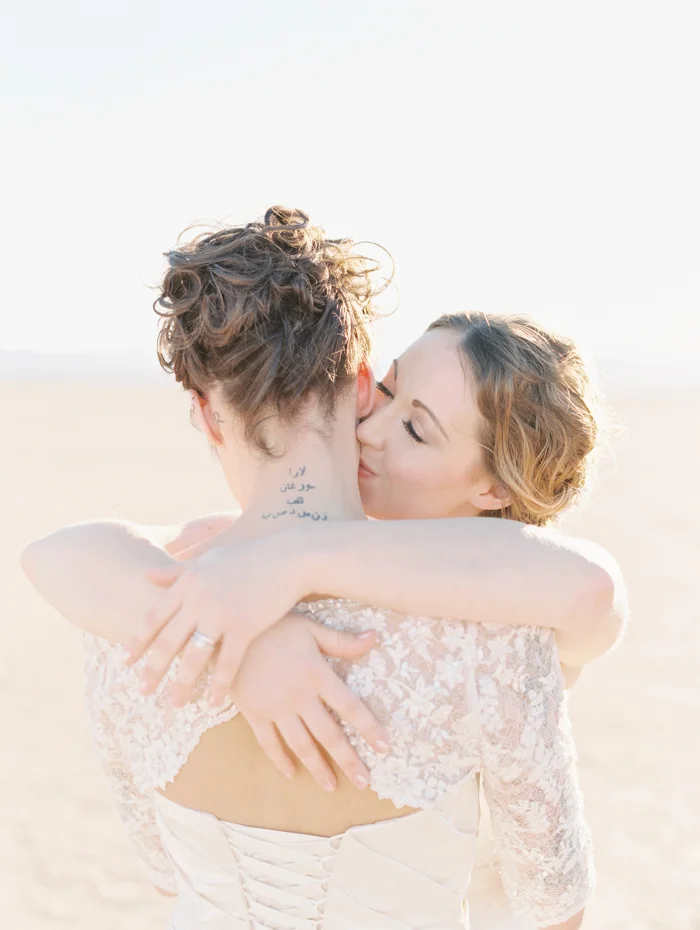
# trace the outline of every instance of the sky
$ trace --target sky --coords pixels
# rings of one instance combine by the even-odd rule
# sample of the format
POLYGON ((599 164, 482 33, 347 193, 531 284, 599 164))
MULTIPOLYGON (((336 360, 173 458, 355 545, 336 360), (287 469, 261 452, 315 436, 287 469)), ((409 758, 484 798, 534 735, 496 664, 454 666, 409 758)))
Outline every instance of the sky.
POLYGON ((154 360, 156 321, 151 307, 165 252, 192 222, 247 222, 276 202, 301 207, 330 233, 381 242, 395 257, 396 285, 386 303, 399 309, 378 327, 381 359, 395 355, 439 313, 460 309, 528 313, 574 337, 595 360, 660 372, 696 371, 700 329, 700 145, 697 127, 700 94, 699 15, 694 2, 506 2, 357 0, 353 3, 207 0, 38 2, 5 8, 0 29, 0 112, 3 134, 0 181, 3 304, 0 349, 66 353, 108 351, 154 360))

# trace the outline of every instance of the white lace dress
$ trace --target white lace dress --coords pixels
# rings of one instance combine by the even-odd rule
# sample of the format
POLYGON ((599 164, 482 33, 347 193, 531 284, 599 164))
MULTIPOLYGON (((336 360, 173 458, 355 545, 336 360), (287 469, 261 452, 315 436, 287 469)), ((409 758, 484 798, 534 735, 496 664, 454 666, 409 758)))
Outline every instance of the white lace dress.
MULTIPOLYGON (((371 773, 370 787, 382 798, 421 809, 416 813, 325 837, 243 826, 177 805, 155 792, 174 778, 205 730, 236 715, 235 705, 213 708, 204 700, 208 675, 202 676, 193 700, 183 708, 171 708, 168 697, 175 668, 171 669, 155 694, 144 698, 138 691, 140 663, 130 668, 121 665, 122 648, 87 635, 87 699, 99 753, 126 825, 154 884, 177 893, 170 930, 379 930, 542 927, 562 922, 585 906, 594 882, 590 837, 585 824, 558 658, 552 632, 531 628, 497 628, 412 617, 332 599, 302 604, 298 608, 328 626, 350 630, 377 629, 379 645, 358 660, 327 659, 390 731, 391 752, 378 755, 349 727, 344 729, 371 773), (486 796, 507 904, 481 907, 478 922, 470 923, 470 885, 476 854, 480 782, 486 796)), ((481 893, 499 895, 498 886, 481 893)))

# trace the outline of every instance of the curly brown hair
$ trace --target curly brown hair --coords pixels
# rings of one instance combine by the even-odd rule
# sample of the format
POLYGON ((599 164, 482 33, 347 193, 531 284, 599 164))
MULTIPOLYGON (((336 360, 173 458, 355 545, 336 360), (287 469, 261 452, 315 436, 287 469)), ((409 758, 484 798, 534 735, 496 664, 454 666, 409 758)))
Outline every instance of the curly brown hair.
POLYGON ((484 516, 503 517, 534 525, 546 525, 577 501, 584 489, 592 457, 599 435, 600 417, 603 410, 578 349, 572 340, 552 332, 525 315, 504 316, 477 312, 442 315, 427 330, 448 329, 460 334, 459 346, 466 359, 465 374, 475 382, 477 404, 482 418, 479 438, 488 472, 510 503, 501 510, 484 512, 484 516))
POLYGON ((267 454, 272 454, 261 429, 265 420, 272 414, 292 423, 312 396, 329 423, 339 397, 351 384, 371 351, 371 324, 375 316, 373 301, 380 288, 372 283, 379 263, 355 253, 352 240, 327 238, 323 229, 312 225, 306 212, 275 205, 266 212, 263 221, 208 231, 166 253, 168 263, 154 307, 161 319, 157 345, 159 362, 186 389, 194 389, 201 395, 214 386, 220 386, 226 401, 245 424, 246 439, 267 454))

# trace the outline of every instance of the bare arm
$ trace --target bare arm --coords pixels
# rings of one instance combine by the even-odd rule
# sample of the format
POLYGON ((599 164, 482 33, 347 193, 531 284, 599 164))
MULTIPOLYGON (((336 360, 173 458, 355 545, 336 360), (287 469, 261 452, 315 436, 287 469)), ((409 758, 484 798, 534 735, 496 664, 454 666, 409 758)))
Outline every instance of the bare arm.
POLYGON ((301 564, 305 595, 316 591, 414 614, 454 618, 490 624, 541 626, 555 628, 562 662, 578 667, 606 652, 620 638, 628 613, 626 593, 618 565, 608 552, 596 544, 511 521, 482 518, 429 521, 364 521, 337 523, 290 531, 287 548, 301 564))
POLYGON ((28 577, 40 594, 70 622, 84 631, 118 642, 127 642, 157 598, 157 593, 145 579, 145 572, 154 569, 161 569, 231 527, 239 514, 233 512, 206 515, 178 524, 159 526, 140 526, 127 521, 97 521, 66 526, 30 544, 22 553, 21 564, 28 577))
MULTIPOLYGON (((289 748, 304 762, 320 785, 336 777, 308 734, 316 736, 349 779, 368 778, 368 771, 329 713, 328 708, 339 713, 380 752, 387 735, 366 706, 347 688, 321 655, 320 648, 328 655, 347 658, 364 654, 373 644, 373 638, 330 630, 306 618, 286 619, 280 624, 256 640, 256 649, 235 691, 236 702, 257 734, 263 748, 280 770, 294 771, 294 764, 279 738, 286 739, 289 748), (269 654, 278 661, 266 690, 266 698, 283 691, 276 703, 279 712, 266 716, 266 702, 249 698, 249 680, 259 681, 261 657, 269 654), (289 667, 290 646, 278 647, 279 637, 284 637, 291 623, 296 631, 294 668, 289 667)), ((141 630, 145 616, 162 593, 146 580, 146 571, 177 565, 172 553, 181 557, 207 547, 207 541, 233 522, 235 513, 202 518, 179 527, 144 527, 118 521, 77 524, 63 528, 30 544, 21 555, 22 567, 37 591, 71 624, 98 637, 125 644, 141 630)), ((176 654, 189 637, 189 632, 172 645, 176 654)), ((270 671, 270 664, 263 661, 263 674, 270 671)))
POLYGON ((136 527, 138 533, 146 536, 159 545, 171 555, 176 557, 180 554, 213 538, 233 526, 240 512, 208 514, 180 524, 161 526, 136 527))
MULTIPOLYGON (((289 607, 304 596, 325 593, 406 612, 492 624, 533 625, 555 628, 562 663, 573 671, 609 650, 619 640, 630 613, 620 568, 610 553, 595 543, 511 521, 480 518, 421 521, 367 521, 341 522, 290 530, 270 541, 269 552, 262 556, 268 567, 283 558, 294 566, 295 582, 287 598, 289 607)), ((237 514, 215 514, 178 527, 148 528, 152 535, 159 532, 168 552, 175 554, 187 548, 188 559, 213 546, 224 545, 237 514)))
MULTIPOLYGON (((562 663, 568 667, 568 680, 575 680, 577 668, 606 651, 619 638, 627 616, 626 594, 617 563, 601 546, 512 521, 483 518, 426 521, 353 521, 289 527, 269 536, 243 543, 226 531, 200 549, 187 565, 151 575, 155 583, 168 588, 128 647, 134 660, 150 648, 148 681, 153 688, 166 672, 179 647, 205 619, 208 636, 225 638, 213 683, 213 697, 223 699, 238 669, 247 645, 301 600, 312 595, 331 595, 407 613, 500 625, 548 627, 555 630, 562 663), (276 583, 268 584, 272 572, 276 583)), ((194 647, 186 651, 177 680, 188 695, 202 668, 202 655, 194 647)))
POLYGON ((27 576, 39 593, 69 622, 84 631, 114 642, 125 643, 139 629, 143 616, 157 600, 157 593, 144 577, 147 570, 166 568, 175 562, 149 530, 126 522, 115 521, 100 523, 84 523, 64 527, 30 544, 21 554, 21 564, 27 576))

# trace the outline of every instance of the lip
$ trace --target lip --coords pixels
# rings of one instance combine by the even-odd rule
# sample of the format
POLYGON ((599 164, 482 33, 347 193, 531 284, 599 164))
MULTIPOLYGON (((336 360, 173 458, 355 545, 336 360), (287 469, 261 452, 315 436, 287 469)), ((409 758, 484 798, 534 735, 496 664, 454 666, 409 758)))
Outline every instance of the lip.
POLYGON ((361 477, 377 477, 376 473, 367 466, 362 459, 360 459, 358 472, 361 477))

